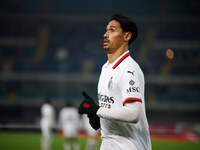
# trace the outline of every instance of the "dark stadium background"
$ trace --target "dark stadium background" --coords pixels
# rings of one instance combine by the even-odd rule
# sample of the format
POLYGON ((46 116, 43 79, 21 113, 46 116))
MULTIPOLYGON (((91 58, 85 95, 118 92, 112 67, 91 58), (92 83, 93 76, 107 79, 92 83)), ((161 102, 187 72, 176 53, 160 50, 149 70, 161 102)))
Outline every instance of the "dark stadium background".
POLYGON ((144 72, 146 83, 145 96, 147 117, 150 125, 150 129, 152 137, 167 138, 175 138, 187 140, 199 140, 200 132, 200 31, 200 0, 156 0, 146 1, 142 0, 138 1, 128 0, 119 1, 113 0, 98 1, 90 0, 82 1, 76 0, 72 1, 62 0, 57 1, 53 0, 1 0, 0 9, 0 126, 0 130, 8 130, 20 128, 25 129, 38 129, 40 117, 40 107, 42 103, 46 98, 50 98, 56 108, 57 114, 66 101, 72 101, 77 107, 82 99, 81 93, 84 89, 92 96, 97 99, 97 85, 98 79, 102 65, 106 62, 107 57, 102 47, 103 37, 108 20, 113 13, 119 12, 132 18, 136 21, 139 29, 139 37, 130 48, 131 55, 139 64, 144 72), (171 55, 166 55, 167 49, 171 55))

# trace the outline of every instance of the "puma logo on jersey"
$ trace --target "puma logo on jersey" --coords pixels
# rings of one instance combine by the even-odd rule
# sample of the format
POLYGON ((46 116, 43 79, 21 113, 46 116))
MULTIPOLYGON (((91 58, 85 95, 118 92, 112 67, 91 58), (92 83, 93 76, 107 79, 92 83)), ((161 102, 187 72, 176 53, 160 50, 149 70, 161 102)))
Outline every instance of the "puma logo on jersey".
POLYGON ((134 72, 136 71, 130 72, 132 71, 127 71, 127 73, 131 73, 134 77, 134 72))

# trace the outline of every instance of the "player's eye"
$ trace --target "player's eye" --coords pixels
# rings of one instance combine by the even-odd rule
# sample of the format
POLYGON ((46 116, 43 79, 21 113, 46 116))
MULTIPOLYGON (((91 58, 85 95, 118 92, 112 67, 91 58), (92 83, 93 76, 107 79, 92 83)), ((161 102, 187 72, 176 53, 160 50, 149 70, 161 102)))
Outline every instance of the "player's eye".
POLYGON ((110 31, 112 32, 116 30, 114 28, 110 28, 109 32, 110 31))

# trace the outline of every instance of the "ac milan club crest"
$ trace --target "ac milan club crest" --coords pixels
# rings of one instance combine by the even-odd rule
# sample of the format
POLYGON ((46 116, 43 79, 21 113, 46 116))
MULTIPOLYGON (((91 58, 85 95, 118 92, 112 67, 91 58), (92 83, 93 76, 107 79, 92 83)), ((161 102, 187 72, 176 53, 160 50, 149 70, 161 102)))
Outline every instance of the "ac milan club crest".
POLYGON ((114 77, 111 77, 108 83, 108 89, 110 90, 112 88, 113 84, 112 78, 114 77))

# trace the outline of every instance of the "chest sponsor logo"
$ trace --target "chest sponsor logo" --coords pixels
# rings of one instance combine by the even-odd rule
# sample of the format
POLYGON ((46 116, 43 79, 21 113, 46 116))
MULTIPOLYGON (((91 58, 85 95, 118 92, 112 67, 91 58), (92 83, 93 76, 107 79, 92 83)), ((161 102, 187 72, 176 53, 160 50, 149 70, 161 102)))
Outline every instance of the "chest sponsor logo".
POLYGON ((134 93, 135 92, 140 93, 140 88, 138 87, 130 87, 127 89, 127 93, 134 93))
POLYGON ((114 97, 110 97, 106 95, 104 95, 100 93, 99 92, 98 96, 100 107, 111 108, 111 105, 114 104, 114 97))

